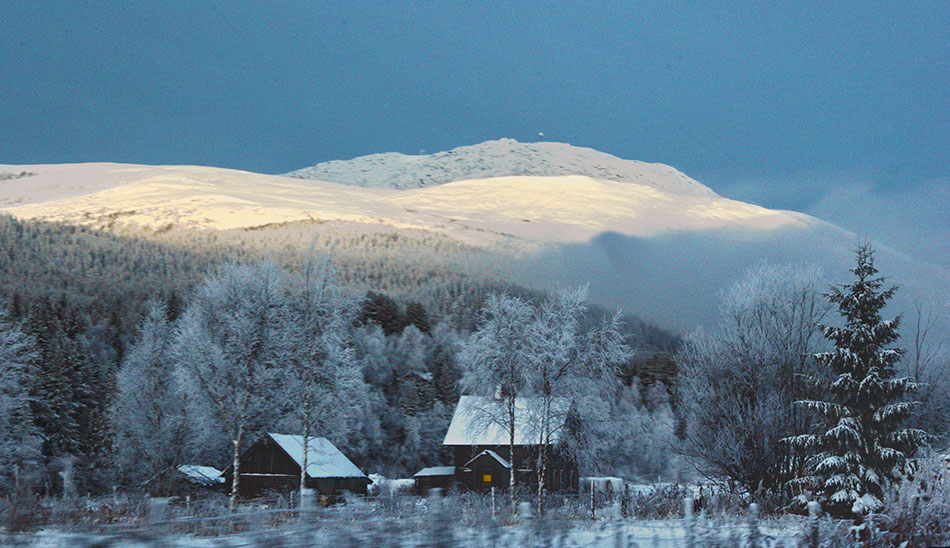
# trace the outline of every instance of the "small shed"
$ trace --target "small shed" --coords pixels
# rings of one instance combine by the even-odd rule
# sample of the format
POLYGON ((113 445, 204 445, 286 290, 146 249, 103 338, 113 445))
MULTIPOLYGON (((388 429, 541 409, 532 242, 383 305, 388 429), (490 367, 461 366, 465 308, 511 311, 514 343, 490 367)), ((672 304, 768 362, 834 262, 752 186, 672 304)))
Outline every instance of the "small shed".
POLYGON ((436 488, 446 491, 454 485, 455 481, 455 466, 440 466, 423 468, 413 476, 414 480, 414 490, 419 493, 426 493, 430 490, 436 488))
MULTIPOLYGON (((303 436, 269 433, 241 453, 239 495, 247 497, 257 496, 268 492, 285 492, 299 489, 300 475, 303 459, 303 436)), ((305 486, 316 491, 321 495, 332 499, 346 492, 365 495, 370 481, 368 477, 326 438, 313 437, 308 440, 307 472, 305 486)), ((228 486, 232 483, 233 466, 223 472, 228 486)))

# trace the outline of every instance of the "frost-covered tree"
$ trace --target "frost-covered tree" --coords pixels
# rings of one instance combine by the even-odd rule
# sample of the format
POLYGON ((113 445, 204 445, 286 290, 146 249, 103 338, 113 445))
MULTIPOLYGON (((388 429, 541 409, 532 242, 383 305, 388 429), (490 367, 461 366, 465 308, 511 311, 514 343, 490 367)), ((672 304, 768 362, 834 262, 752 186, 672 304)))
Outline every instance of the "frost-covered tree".
POLYGON ((790 437, 789 443, 810 455, 810 473, 793 481, 793 485, 812 489, 826 511, 838 516, 861 515, 882 509, 886 486, 899 478, 906 461, 928 437, 924 431, 903 426, 915 402, 907 401, 906 396, 917 387, 910 379, 897 376, 902 350, 892 346, 899 336, 900 316, 887 320, 882 318, 882 311, 897 287, 885 288, 885 279, 877 276, 871 247, 864 243, 856 251, 855 281, 840 287, 832 287, 827 299, 836 305, 844 321, 844 327, 822 326, 823 335, 834 344, 834 350, 816 355, 818 362, 832 372, 831 379, 813 378, 813 382, 825 390, 827 397, 799 401, 800 405, 817 413, 820 419, 819 433, 790 437))
POLYGON ((822 273, 814 266, 761 264, 748 269, 740 280, 720 295, 720 321, 712 331, 699 330, 688 337, 678 357, 679 367, 677 386, 678 409, 685 421, 684 442, 680 447, 684 457, 708 475, 727 478, 749 493, 773 494, 784 489, 785 483, 800 474, 804 463, 802 457, 781 440, 787 437, 810 432, 811 416, 793 402, 813 396, 803 376, 817 374, 817 366, 812 355, 820 349, 820 322, 830 309, 822 296, 822 273))
POLYGON ((144 320, 140 324, 137 339, 123 361, 117 376, 117 394, 112 412, 115 437, 116 463, 121 474, 127 478, 149 479, 159 492, 167 492, 171 487, 174 468, 185 463, 192 432, 186 411, 187 404, 185 395, 175 373, 173 349, 175 335, 173 326, 168 322, 166 308, 158 302, 151 302, 144 320))
POLYGON ((40 459, 40 440, 37 429, 34 425, 29 403, 29 372, 35 351, 32 338, 25 334, 17 323, 10 321, 4 308, 0 306, 0 494, 4 494, 16 487, 15 483, 20 475, 29 473, 37 466, 40 459))
POLYGON ((209 418, 223 430, 232 445, 232 465, 231 506, 235 506, 240 477, 240 456, 246 440, 272 421, 275 411, 275 391, 279 389, 280 328, 283 324, 285 282, 283 273, 270 263, 245 265, 229 263, 207 278, 197 290, 179 322, 176 340, 176 354, 184 385, 197 412, 209 418))
POLYGON ((310 260, 305 263, 302 274, 296 281, 292 297, 287 301, 281 329, 282 345, 279 364, 282 374, 283 387, 281 391, 293 417, 292 424, 300 429, 304 440, 300 484, 302 505, 304 501, 306 471, 309 461, 320 456, 309 454, 309 440, 316 435, 326 437, 343 447, 347 447, 350 435, 360 429, 364 405, 363 396, 366 391, 361 368, 356 358, 349 330, 356 318, 359 304, 340 289, 332 263, 326 260, 320 261, 310 260))
MULTIPOLYGON (((515 460, 516 410, 516 398, 526 395, 529 365, 526 352, 526 331, 533 317, 533 307, 523 299, 505 294, 495 294, 488 297, 476 330, 463 345, 459 357, 459 362, 463 372, 460 382, 462 390, 470 394, 484 396, 490 400, 498 396, 501 401, 500 405, 486 405, 476 420, 497 425, 509 438, 509 461, 512 471, 517 469, 515 460)), ((509 478, 509 493, 511 505, 515 509, 515 473, 510 473, 509 478)))
POLYGON ((630 352, 621 335, 619 313, 587 331, 581 329, 581 321, 586 311, 587 287, 562 290, 535 308, 532 320, 525 330, 525 346, 523 351, 527 362, 527 390, 532 396, 533 416, 537 417, 540 448, 538 459, 539 481, 537 495, 538 512, 543 512, 544 486, 549 458, 548 448, 564 427, 569 412, 579 413, 581 421, 607 423, 609 406, 604 395, 611 394, 618 383, 616 368, 630 357, 630 352), (558 402, 571 402, 563 406, 558 402))

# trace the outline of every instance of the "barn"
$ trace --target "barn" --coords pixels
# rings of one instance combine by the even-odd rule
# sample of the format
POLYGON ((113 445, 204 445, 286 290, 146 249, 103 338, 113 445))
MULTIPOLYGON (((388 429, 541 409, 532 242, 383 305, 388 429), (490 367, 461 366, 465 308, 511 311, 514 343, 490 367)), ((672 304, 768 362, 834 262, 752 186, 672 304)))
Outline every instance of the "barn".
MULTIPOLYGON (((502 426, 505 414, 502 401, 491 398, 472 396, 461 396, 443 443, 452 450, 455 469, 455 483, 474 491, 484 491, 493 488, 508 488, 511 471, 509 433, 502 426)), ((537 486, 539 479, 538 455, 542 447, 536 401, 531 398, 515 398, 515 479, 517 484, 537 486)), ((545 488, 550 492, 578 492, 578 466, 562 449, 561 441, 565 437, 572 408, 568 399, 558 399, 553 404, 555 424, 547 450, 548 462, 545 478, 545 488)))
MULTIPOLYGON (((303 436, 268 433, 244 451, 240 458, 239 496, 252 497, 269 493, 293 491, 299 489, 300 476, 303 459, 303 436)), ((364 495, 371 480, 326 438, 313 437, 308 440, 307 474, 305 486, 332 500, 345 492, 364 495)), ((227 485, 231 485, 233 466, 224 471, 227 485)))

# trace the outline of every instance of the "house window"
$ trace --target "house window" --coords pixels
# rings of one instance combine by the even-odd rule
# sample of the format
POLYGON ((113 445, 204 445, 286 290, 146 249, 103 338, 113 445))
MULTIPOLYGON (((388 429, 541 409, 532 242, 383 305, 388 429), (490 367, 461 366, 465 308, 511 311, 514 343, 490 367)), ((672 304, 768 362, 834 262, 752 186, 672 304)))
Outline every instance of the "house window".
POLYGON ((492 481, 492 475, 490 474, 483 474, 483 483, 491 483, 492 481))

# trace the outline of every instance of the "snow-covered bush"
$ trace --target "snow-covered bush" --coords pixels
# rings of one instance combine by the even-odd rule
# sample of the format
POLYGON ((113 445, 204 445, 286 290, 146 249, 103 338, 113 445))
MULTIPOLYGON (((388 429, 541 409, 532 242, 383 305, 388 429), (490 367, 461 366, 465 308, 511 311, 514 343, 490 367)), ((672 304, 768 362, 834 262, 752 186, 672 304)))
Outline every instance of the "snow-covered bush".
POLYGON ((887 532, 880 546, 906 546, 932 546, 942 546, 950 544, 950 471, 945 461, 937 455, 916 461, 913 474, 887 493, 884 510, 872 520, 877 529, 887 532))

